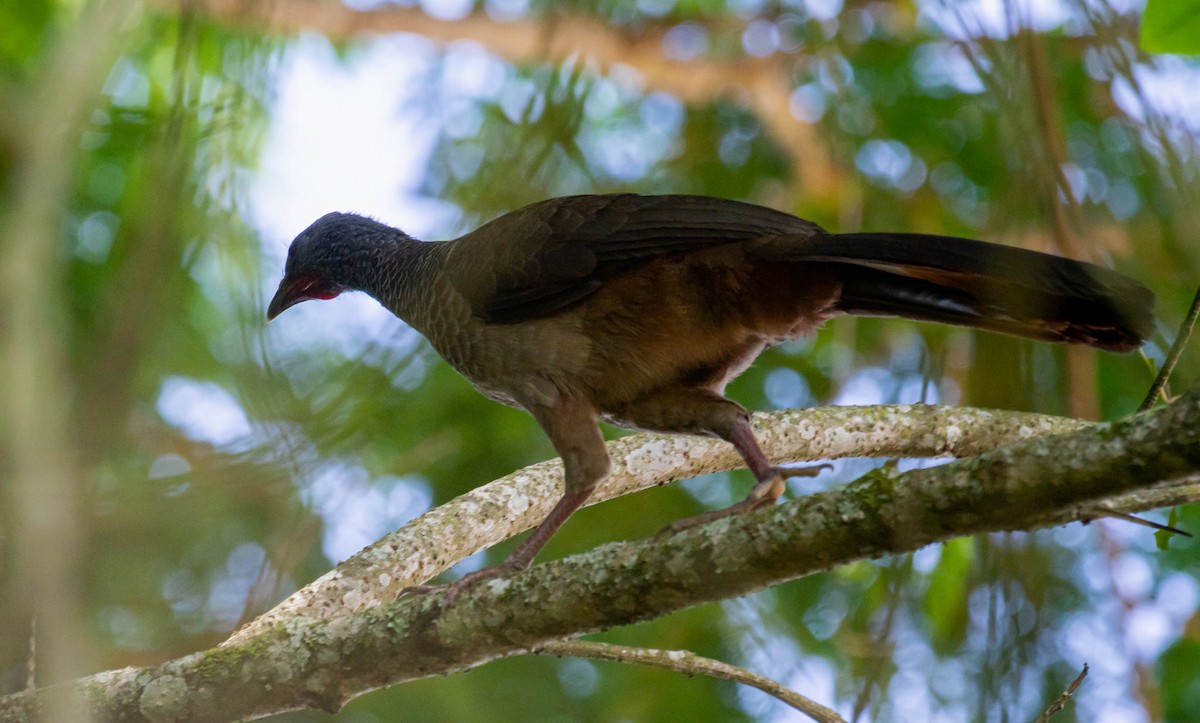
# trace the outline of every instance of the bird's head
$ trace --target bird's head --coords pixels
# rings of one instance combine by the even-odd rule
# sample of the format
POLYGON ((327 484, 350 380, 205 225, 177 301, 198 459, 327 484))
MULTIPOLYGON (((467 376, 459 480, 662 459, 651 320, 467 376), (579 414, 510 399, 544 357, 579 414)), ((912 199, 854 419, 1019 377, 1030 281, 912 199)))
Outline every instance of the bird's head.
POLYGON ((398 232, 384 224, 356 214, 333 212, 323 216, 298 235, 289 248, 283 277, 268 307, 266 319, 271 320, 295 304, 312 299, 326 300, 334 298, 344 291, 358 289, 364 265, 371 263, 373 249, 377 248, 383 239, 398 232))

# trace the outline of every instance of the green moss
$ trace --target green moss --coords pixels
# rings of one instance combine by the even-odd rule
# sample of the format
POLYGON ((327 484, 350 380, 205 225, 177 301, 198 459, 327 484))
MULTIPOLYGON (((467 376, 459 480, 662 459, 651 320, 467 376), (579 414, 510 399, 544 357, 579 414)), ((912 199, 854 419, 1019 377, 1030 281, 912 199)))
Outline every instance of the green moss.
MULTIPOLYGON (((270 634, 253 637, 244 642, 234 646, 213 648, 202 653, 200 659, 194 667, 194 675, 189 677, 200 682, 217 681, 229 678, 236 667, 244 660, 267 660, 271 645, 270 634)), ((282 631, 284 626, 280 625, 275 628, 282 631)))
POLYGON ((883 506, 895 499, 895 485, 900 476, 895 461, 891 460, 883 465, 866 473, 846 486, 845 493, 855 506, 872 518, 877 517, 883 506))

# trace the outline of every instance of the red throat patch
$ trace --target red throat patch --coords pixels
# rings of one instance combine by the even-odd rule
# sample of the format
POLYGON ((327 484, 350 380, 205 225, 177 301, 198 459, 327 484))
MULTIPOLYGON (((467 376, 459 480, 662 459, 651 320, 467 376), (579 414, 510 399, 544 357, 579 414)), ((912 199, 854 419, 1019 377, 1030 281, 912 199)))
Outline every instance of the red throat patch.
POLYGON ((325 285, 321 279, 316 277, 309 277, 298 280, 294 287, 294 295, 299 299, 306 299, 327 300, 335 298, 341 293, 340 289, 325 285))

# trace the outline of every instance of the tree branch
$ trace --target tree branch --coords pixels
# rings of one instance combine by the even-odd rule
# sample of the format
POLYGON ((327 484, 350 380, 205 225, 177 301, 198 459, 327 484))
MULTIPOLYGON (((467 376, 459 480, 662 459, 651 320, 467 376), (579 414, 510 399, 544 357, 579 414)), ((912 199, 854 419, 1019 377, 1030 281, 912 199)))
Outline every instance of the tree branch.
MULTIPOLYGON (((192 0, 188 6, 222 23, 278 34, 314 31, 333 41, 345 41, 373 34, 414 33, 439 42, 474 41, 505 60, 519 64, 558 62, 583 54, 605 71, 617 64, 637 70, 649 88, 668 93, 687 103, 708 103, 727 95, 752 109, 774 139, 788 149, 796 181, 809 197, 826 197, 839 187, 839 173, 811 125, 797 120, 790 111, 792 65, 797 56, 777 55, 766 58, 743 55, 673 59, 664 54, 665 27, 653 26, 644 30, 621 29, 577 13, 557 13, 550 17, 497 21, 481 10, 452 21, 429 16, 419 8, 387 5, 365 11, 321 0, 192 0)), ((152 0, 149 4, 165 12, 179 12, 178 1, 152 0)))
POLYGON ((558 656, 581 657, 624 663, 630 663, 666 669, 692 676, 703 675, 753 687, 781 701, 821 723, 845 723, 845 719, 835 711, 804 696, 769 678, 730 664, 702 656, 686 650, 659 650, 589 641, 554 641, 543 646, 534 652, 558 656))
MULTIPOLYGON (((477 488, 425 514, 368 547, 236 632, 226 644, 238 643, 279 622, 293 617, 322 618, 367 609, 396 599, 404 588, 431 580, 462 559, 539 524, 562 493, 561 462, 554 460, 537 464, 477 488)), ((833 407, 754 414, 755 432, 766 453, 774 460, 793 461, 882 456, 931 457, 969 456, 1024 439, 1082 429, 1087 423, 1063 418, 1023 413, 921 405, 833 407)), ((610 475, 590 499, 589 505, 676 480, 744 466, 730 444, 706 438, 671 435, 636 434, 612 442, 607 446, 614 463, 610 475)))
POLYGON ((1089 666, 1085 663, 1079 675, 1074 679, 1057 699, 1036 719, 1034 723, 1048 723, 1053 716, 1062 711, 1065 707, 1066 703, 1070 701, 1088 674, 1089 670, 1089 666))
POLYGON ((687 606, 740 595, 860 559, 911 551, 961 535, 1039 528, 1075 520, 1077 508, 1141 488, 1164 486, 1200 474, 1200 388, 1192 388, 1172 404, 1113 423, 1090 426, 1070 434, 1033 439, 944 465, 898 474, 876 471, 845 487, 666 536, 610 545, 466 589, 452 606, 443 608, 444 594, 409 597, 325 621, 298 618, 275 623, 248 639, 149 668, 112 671, 71 683, 0 699, 0 721, 32 719, 55 696, 83 692, 99 720, 227 719, 253 717, 303 707, 336 710, 353 696, 385 685, 467 669, 498 658, 529 652, 556 640, 660 616, 687 606))
POLYGON ((1188 312, 1185 317, 1162 365, 1143 402, 1138 411, 1145 411, 1154 405, 1161 395, 1168 402, 1167 385, 1176 365, 1181 357, 1190 337, 1200 312, 1200 288, 1198 288, 1188 312))

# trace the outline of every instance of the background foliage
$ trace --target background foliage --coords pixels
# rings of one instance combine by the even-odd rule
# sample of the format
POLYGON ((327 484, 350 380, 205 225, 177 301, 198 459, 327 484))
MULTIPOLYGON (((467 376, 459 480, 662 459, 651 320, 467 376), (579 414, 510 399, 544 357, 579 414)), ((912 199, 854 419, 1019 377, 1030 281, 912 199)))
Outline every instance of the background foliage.
MULTIPOLYGON (((1195 289, 1200 263, 1194 62, 1138 50, 1139 8, 1123 3, 905 3, 742 0, 616 0, 602 3, 497 2, 423 5, 441 24, 483 23, 475 44, 425 45, 419 70, 377 102, 415 117, 430 140, 416 191, 432 201, 435 235, 449 237, 507 210, 555 194, 621 191, 706 193, 774 205, 838 230, 893 229, 983 237, 1108 263, 1151 285, 1159 295, 1160 332, 1142 355, 1102 355, 952 329, 884 320, 838 319, 816 337, 769 351, 731 390, 753 409, 834 403, 945 402, 1111 418, 1136 409, 1195 289), (488 41, 529 23, 550 37, 567 21, 584 20, 629 43, 624 63, 596 62, 585 43, 570 56, 515 63, 488 41), (660 82, 653 56, 682 65, 712 64, 747 86, 712 84, 688 95, 660 82), (752 97, 765 69, 786 82, 787 122, 767 118, 752 97)), ((279 118, 277 83, 295 55, 330 46, 345 66, 388 37, 327 40, 265 32, 258 23, 179 10, 164 2, 125 24, 120 47, 61 148, 71 179, 54 203, 55 261, 39 299, 63 366, 58 390, 71 411, 61 454, 78 473, 71 560, 90 669, 155 662, 218 643, 235 627, 372 539, 440 501, 552 453, 528 416, 483 400, 397 321, 362 326, 363 305, 319 305, 264 329, 264 292, 277 279, 283 238, 261 236, 252 202, 263 145, 279 118)), ((1188 720, 1200 706, 1198 543, 1179 539, 1162 551, 1144 529, 1102 521, 1040 533, 964 539, 902 558, 860 563, 751 596, 597 636, 632 645, 689 649, 764 672, 859 720, 1017 720, 1035 717, 1088 661, 1093 673, 1063 720, 1188 720)), ((758 692, 659 671, 577 660, 524 657, 364 696, 339 716, 347 719, 784 720, 789 712, 758 692)), ((27 139, 38 125, 49 69, 84 12, 74 2, 0 4, 0 107, 0 217, 17 218, 31 167, 27 139)), ((614 539, 649 535, 667 522, 740 497, 750 478, 741 472, 652 490, 580 512, 544 553, 556 557, 614 539)), ((13 476, 0 509, 0 669, 6 691, 23 686, 35 587, 20 564, 19 480, 13 476)), ((814 484, 835 485, 877 463, 849 460, 814 484)), ((7 419, 0 470, 14 460, 17 419, 7 419)), ((399 131, 382 140, 380 159, 412 142, 399 131)), ((1176 378, 1195 379, 1200 360, 1186 355, 1176 378)), ((1179 525, 1196 530, 1200 513, 1180 509, 1179 525)), ((311 208, 295 229, 329 209, 311 208)))

